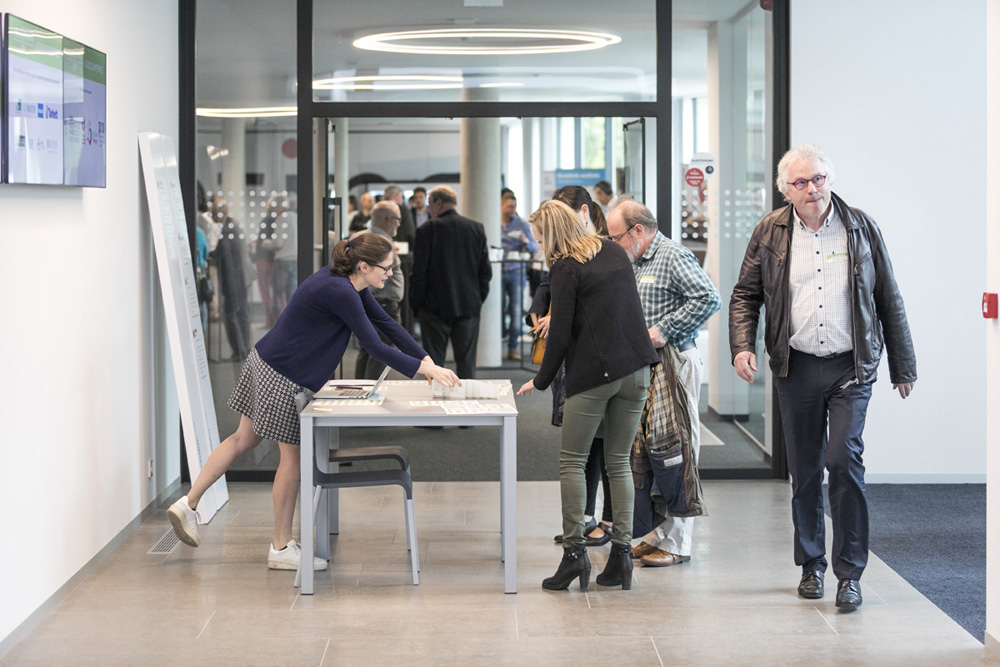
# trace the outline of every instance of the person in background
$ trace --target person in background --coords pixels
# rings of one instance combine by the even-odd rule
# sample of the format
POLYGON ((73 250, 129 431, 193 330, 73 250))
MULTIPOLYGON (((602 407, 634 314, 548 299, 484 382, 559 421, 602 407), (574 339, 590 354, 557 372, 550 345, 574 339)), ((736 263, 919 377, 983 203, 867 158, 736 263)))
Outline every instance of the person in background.
POLYGON ((212 197, 210 204, 213 219, 221 225, 220 236, 215 253, 219 269, 219 277, 220 289, 216 297, 221 296, 221 307, 225 330, 233 353, 231 360, 245 360, 248 356, 251 348, 250 335, 250 315, 247 294, 246 269, 244 265, 245 247, 242 231, 234 219, 229 216, 227 203, 225 199, 217 195, 212 197))
POLYGON ((611 184, 607 181, 601 180, 594 185, 594 198, 600 205, 606 217, 615 206, 618 200, 614 196, 611 184))
MULTIPOLYGON (((586 466, 587 500, 585 510, 585 547, 604 546, 611 538, 613 520, 610 485, 607 475, 604 454, 603 422, 594 437, 586 466), (604 489, 602 515, 599 523, 595 516, 598 487, 602 484, 604 489)), ((586 188, 575 184, 558 189, 553 195, 554 200, 562 201, 575 211, 580 223, 588 234, 599 236, 607 236, 606 221, 600 208, 591 198, 586 188)), ((549 322, 550 292, 547 271, 529 309, 528 322, 543 338, 547 336, 549 322)), ((564 405, 566 400, 565 385, 565 368, 561 367, 552 382, 553 397, 552 425, 562 426, 564 405)), ((554 537, 557 544, 562 542, 562 533, 554 537)))
POLYGON ((262 215, 258 228, 258 232, 252 241, 252 254, 255 262, 258 287, 265 314, 265 325, 268 329, 273 326, 276 320, 273 295, 273 285, 274 241, 276 237, 277 220, 272 216, 269 207, 262 215))
POLYGON ((488 293, 492 276, 485 231, 482 223, 462 216, 457 212, 457 194, 448 186, 440 186, 429 191, 428 206, 431 219, 417 230, 414 251, 414 263, 410 293, 411 307, 421 326, 422 340, 432 359, 439 365, 444 363, 449 339, 453 348, 458 375, 463 378, 475 379, 480 315, 482 305, 488 293))
POLYGON ((268 216, 275 224, 275 237, 271 242, 275 253, 272 275, 273 294, 276 316, 281 316, 297 286, 297 215, 295 211, 294 193, 284 197, 277 195, 270 198, 267 210, 268 216))
POLYGON ((397 185, 388 185, 385 190, 385 201, 396 203, 398 210, 397 215, 400 219, 394 240, 398 244, 405 244, 405 252, 401 251, 399 255, 400 267, 399 275, 403 286, 403 294, 399 306, 399 315, 398 319, 407 331, 412 333, 414 329, 412 311, 409 305, 409 291, 413 262, 413 250, 416 229, 410 208, 405 204, 403 190, 397 185))
POLYGON ((430 218, 426 205, 426 188, 419 186, 414 189, 411 199, 411 210, 416 228, 418 228, 430 218))
POLYGON ((874 220, 833 193, 834 167, 827 155, 815 145, 803 145, 789 150, 778 163, 776 185, 789 204, 768 214, 752 232, 729 307, 729 336, 734 368, 741 379, 753 384, 756 370, 756 335, 761 305, 765 310, 765 341, 776 386, 792 486, 795 563, 803 568, 797 594, 809 600, 824 597, 823 577, 827 566, 823 493, 824 467, 829 473, 829 504, 833 528, 832 559, 838 586, 835 603, 841 611, 855 611, 862 603, 860 580, 868 560, 869 519, 865 489, 862 433, 883 347, 888 351, 888 368, 892 386, 905 400, 917 381, 915 354, 903 302, 881 233, 874 220))
POLYGON ((622 249, 611 242, 586 233, 574 210, 558 200, 546 201, 530 218, 534 234, 544 248, 549 265, 552 307, 546 351, 538 373, 518 390, 518 396, 548 388, 563 362, 566 369, 566 397, 560 458, 560 483, 563 519, 563 558, 555 574, 542 582, 543 589, 564 590, 578 577, 582 591, 588 588, 591 566, 585 547, 584 514, 586 499, 585 468, 595 433, 603 418, 605 425, 605 454, 612 493, 614 532, 611 554, 604 571, 597 577, 597 584, 631 589, 632 567, 630 548, 634 492, 629 455, 646 398, 651 365, 657 363, 657 356, 645 328, 642 310, 628 258, 622 249))
MULTIPOLYGON (((386 313, 396 321, 400 322, 400 311, 404 288, 404 279, 400 269, 400 258, 394 247, 392 252, 391 275, 387 278, 383 287, 370 287, 369 291, 386 313)), ((372 210, 371 227, 370 233, 379 234, 392 243, 400 227, 400 208, 393 200, 376 203, 372 210)), ((385 367, 384 363, 371 356, 363 346, 357 355, 354 377, 359 378, 377 379, 385 367)), ((380 332, 383 343, 390 344, 390 339, 385 334, 380 332)))
MULTIPOLYGON (((195 548, 199 545, 197 506, 204 493, 226 472, 238 456, 258 446, 265 437, 279 442, 280 458, 273 485, 274 533, 267 559, 269 569, 298 570, 301 552, 291 533, 299 482, 300 452, 299 420, 294 397, 304 390, 316 392, 339 366, 352 332, 373 356, 410 378, 419 373, 448 387, 458 382, 453 372, 434 364, 424 350, 378 304, 366 288, 382 288, 392 272, 392 244, 379 234, 364 234, 355 239, 340 241, 332 252, 332 264, 309 277, 293 294, 291 301, 273 328, 257 342, 246 362, 228 405, 242 415, 237 431, 222 442, 208 458, 187 494, 168 507, 167 514, 178 539, 195 548), (384 333, 399 349, 384 344, 375 329, 384 333)), ((327 562, 317 558, 312 567, 326 570, 327 562)))
MULTIPOLYGON (((507 360, 520 361, 518 346, 521 330, 521 319, 523 311, 523 296, 525 281, 525 263, 521 261, 505 261, 502 265, 502 288, 503 310, 506 316, 505 331, 507 338, 507 360)), ((520 260, 522 253, 535 253, 538 249, 538 245, 531 233, 530 225, 516 213, 517 200, 512 191, 502 196, 501 209, 501 243, 505 258, 520 260)))
MULTIPOLYGON (((683 386, 683 400, 689 417, 691 453, 696 467, 700 448, 700 421, 698 415, 704 365, 695 341, 702 326, 721 306, 720 294, 691 251, 660 233, 657 221, 647 207, 624 195, 608 217, 608 228, 611 239, 625 249, 631 261, 649 336, 664 368, 679 359, 676 375, 683 386)), ((644 566, 658 567, 674 565, 690 561, 694 518, 669 515, 653 529, 633 551, 633 556, 640 559, 644 566)), ((662 496, 669 497, 667 479, 677 482, 660 464, 651 470, 662 496)), ((636 501, 637 514, 642 515, 648 503, 636 501)), ((640 523, 644 525, 657 523, 648 513, 640 523)))

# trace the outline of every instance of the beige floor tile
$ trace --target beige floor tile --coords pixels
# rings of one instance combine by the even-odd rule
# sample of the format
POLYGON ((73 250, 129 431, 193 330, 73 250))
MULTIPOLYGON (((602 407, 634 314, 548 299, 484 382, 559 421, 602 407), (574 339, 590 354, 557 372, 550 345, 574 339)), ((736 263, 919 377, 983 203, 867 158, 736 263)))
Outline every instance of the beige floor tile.
POLYGON ((609 547, 590 548, 591 590, 544 591, 539 584, 557 568, 563 551, 551 539, 560 530, 559 487, 554 481, 518 484, 518 595, 504 595, 499 526, 499 483, 417 483, 415 489, 421 585, 412 585, 400 493, 395 489, 352 489, 341 494, 341 533, 330 538, 332 560, 327 571, 315 573, 315 595, 303 596, 291 585, 295 573, 268 571, 265 557, 274 526, 269 484, 230 484, 230 501, 201 532, 203 543, 197 550, 182 545, 166 556, 146 553, 170 527, 162 512, 147 520, 2 661, 0 665, 407 665, 579 665, 583 662, 647 665, 950 665, 997 664, 976 641, 874 555, 862 583, 866 604, 854 614, 838 614, 833 603, 835 580, 827 576, 828 597, 818 601, 800 600, 795 593, 800 571, 791 561, 790 487, 781 482, 707 482, 704 487, 711 515, 698 519, 691 562, 668 568, 636 567, 632 591, 597 586, 594 579, 607 562, 609 547))

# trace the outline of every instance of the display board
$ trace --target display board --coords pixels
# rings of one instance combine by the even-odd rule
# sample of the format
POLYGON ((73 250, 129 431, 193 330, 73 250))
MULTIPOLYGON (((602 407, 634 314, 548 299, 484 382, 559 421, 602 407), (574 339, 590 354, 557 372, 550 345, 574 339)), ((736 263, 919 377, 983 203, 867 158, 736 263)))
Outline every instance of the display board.
MULTIPOLYGON (((179 403, 189 469, 192 479, 196 478, 208 457, 220 443, 198 301, 193 261, 191 256, 174 143, 171 137, 148 132, 139 134, 138 139, 144 183, 151 224, 179 403)), ((229 498, 224 475, 207 491, 198 504, 199 521, 206 524, 229 498)))
POLYGON ((11 183, 105 187, 106 178, 106 56, 101 52, 8 13, 4 16, 2 62, 5 105, 2 160, 2 181, 11 183))
POLYGON ((102 52, 64 38, 63 47, 63 142, 63 173, 65 185, 99 187, 106 187, 106 57, 102 52))

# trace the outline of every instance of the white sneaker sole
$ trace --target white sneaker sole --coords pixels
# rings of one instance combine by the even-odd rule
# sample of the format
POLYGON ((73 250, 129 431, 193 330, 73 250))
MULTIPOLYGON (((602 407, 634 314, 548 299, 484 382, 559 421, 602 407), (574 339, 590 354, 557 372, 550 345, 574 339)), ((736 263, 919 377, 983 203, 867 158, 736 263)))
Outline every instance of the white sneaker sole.
POLYGON ((184 543, 193 547, 198 547, 200 544, 200 538, 197 533, 191 530, 181 510, 172 506, 167 509, 168 516, 174 531, 178 538, 184 543))
MULTIPOLYGON (((298 570, 298 565, 296 564, 283 561, 269 560, 268 563, 268 568, 272 570, 290 570, 294 571, 298 570)), ((322 560, 316 560, 314 563, 314 571, 323 571, 327 569, 328 563, 322 560)))

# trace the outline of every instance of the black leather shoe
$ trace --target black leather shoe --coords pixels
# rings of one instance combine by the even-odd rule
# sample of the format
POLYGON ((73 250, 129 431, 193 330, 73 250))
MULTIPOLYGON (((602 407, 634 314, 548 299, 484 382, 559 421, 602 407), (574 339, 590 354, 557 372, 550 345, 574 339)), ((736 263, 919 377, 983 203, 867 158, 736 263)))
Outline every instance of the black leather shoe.
POLYGON ((800 583, 797 590, 799 596, 806 599, 821 599, 824 595, 823 571, 804 571, 800 583))
POLYGON ((859 581, 850 579, 840 579, 838 587, 838 591, 836 597, 836 607, 845 612, 852 612, 862 605, 863 601, 859 581))

